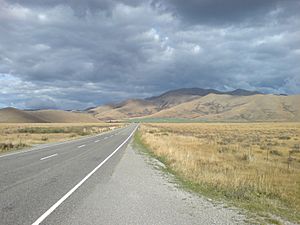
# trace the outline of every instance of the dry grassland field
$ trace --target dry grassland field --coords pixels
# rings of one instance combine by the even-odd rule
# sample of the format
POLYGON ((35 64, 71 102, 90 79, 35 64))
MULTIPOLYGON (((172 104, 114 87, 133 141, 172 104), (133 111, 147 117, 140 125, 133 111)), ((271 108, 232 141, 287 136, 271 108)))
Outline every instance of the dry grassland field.
POLYGON ((255 212, 275 223, 279 222, 268 217, 270 213, 285 219, 300 223, 300 123, 184 123, 166 124, 159 123, 155 124, 142 124, 136 137, 136 141, 145 147, 152 154, 165 163, 169 171, 175 174, 188 187, 208 196, 227 200, 237 206, 248 209, 249 212, 255 212))
POLYGON ((59 123, 55 124, 51 123, 24 123, 20 124, 14 123, 9 124, 7 123, 0 123, 0 154, 7 151, 20 149, 25 147, 29 147, 38 144, 68 140, 76 138, 83 136, 96 134, 115 129, 123 126, 122 124, 104 123, 63 123, 59 123))

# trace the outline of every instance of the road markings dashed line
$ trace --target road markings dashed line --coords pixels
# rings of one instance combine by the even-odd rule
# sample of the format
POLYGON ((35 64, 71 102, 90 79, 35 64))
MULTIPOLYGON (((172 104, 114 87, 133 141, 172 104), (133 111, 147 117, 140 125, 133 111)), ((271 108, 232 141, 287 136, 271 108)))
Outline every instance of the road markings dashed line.
MULTIPOLYGON (((56 146, 67 144, 73 143, 82 140, 84 140, 89 139, 94 137, 92 136, 88 136, 90 137, 86 137, 73 140, 69 140, 57 143, 44 146, 36 147, 38 148, 33 148, 28 150, 24 150, 17 152, 5 154, 1 154, 0 157, 1 158, 2 158, 19 154, 24 154, 36 151, 41 150, 48 148, 50 148, 56 146)), ((96 135, 94 136, 101 136, 106 134, 103 133, 101 133, 96 135)), ((117 128, 120 129, 124 129, 124 127, 122 128, 117 128)), ((106 139, 105 137, 104 139, 106 139)))
POLYGON ((53 205, 32 224, 33 225, 38 225, 42 222, 58 207, 74 192, 91 176, 104 164, 117 152, 118 152, 121 147, 130 139, 138 127, 137 125, 134 130, 132 132, 126 139, 122 144, 121 144, 104 160, 88 174, 78 183, 61 198, 53 205))
POLYGON ((96 143, 100 141, 101 140, 95 140, 94 142, 96 143))
POLYGON ((78 146, 78 148, 86 147, 84 146, 86 145, 82 145, 78 146))
POLYGON ((50 158, 58 155, 56 152, 55 154, 44 157, 40 159, 41 161, 47 159, 49 159, 50 158))

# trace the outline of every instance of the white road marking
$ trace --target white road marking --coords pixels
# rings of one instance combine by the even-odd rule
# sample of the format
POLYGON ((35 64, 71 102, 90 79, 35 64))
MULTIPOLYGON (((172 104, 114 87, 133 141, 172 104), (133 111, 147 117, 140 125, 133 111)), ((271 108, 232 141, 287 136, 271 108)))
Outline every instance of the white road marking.
POLYGON ((100 141, 101 140, 95 140, 97 141, 93 141, 96 143, 100 141))
POLYGON ((108 138, 109 137, 104 137, 104 140, 108 138))
MULTIPOLYGON (((39 150, 41 150, 52 147, 60 145, 73 143, 78 141, 87 139, 99 136, 105 135, 107 133, 112 132, 110 131, 106 132, 105 132, 92 136, 91 136, 80 138, 74 140, 70 140, 57 143, 48 145, 46 144, 48 146, 43 146, 35 148, 34 148, 27 150, 22 150, 17 152, 0 155, 0 158, 11 156, 19 154, 24 154, 39 150)), ((117 128, 119 129, 123 129, 127 127, 121 127, 123 128, 117 128)))
POLYGON ((78 146, 78 148, 86 147, 84 146, 86 145, 82 145, 78 146))
POLYGON ((43 221, 58 207, 74 192, 91 176, 104 164, 123 146, 132 136, 138 127, 138 125, 122 144, 121 144, 104 160, 95 168, 88 174, 77 184, 70 190, 60 199, 53 205, 43 214, 31 225, 38 225, 43 221))
POLYGON ((56 152, 55 154, 44 157, 39 160, 44 160, 58 155, 56 152))

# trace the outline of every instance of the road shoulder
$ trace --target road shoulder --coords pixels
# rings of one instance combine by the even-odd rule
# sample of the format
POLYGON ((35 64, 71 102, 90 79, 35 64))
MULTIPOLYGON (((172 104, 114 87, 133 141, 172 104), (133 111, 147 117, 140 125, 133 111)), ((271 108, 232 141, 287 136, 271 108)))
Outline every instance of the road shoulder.
POLYGON ((134 149, 131 144, 125 150, 124 154, 107 183, 97 185, 89 195, 77 208, 72 217, 65 220, 70 224, 243 224, 245 219, 237 210, 214 204, 208 200, 183 190, 177 187, 176 183, 172 182, 172 178, 155 168, 162 166, 157 161, 145 155, 134 149))

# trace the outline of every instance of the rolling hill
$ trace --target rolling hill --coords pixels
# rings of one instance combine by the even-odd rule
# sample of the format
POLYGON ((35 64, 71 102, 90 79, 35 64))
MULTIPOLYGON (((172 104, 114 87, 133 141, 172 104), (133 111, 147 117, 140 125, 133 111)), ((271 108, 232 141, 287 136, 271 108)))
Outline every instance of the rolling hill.
POLYGON ((258 92, 253 92, 241 89, 229 92, 223 92, 212 89, 192 88, 181 88, 183 89, 172 90, 164 93, 158 96, 154 96, 149 98, 143 99, 133 99, 124 101, 118 104, 113 104, 105 105, 94 108, 88 110, 88 112, 93 114, 97 118, 103 120, 117 120, 133 118, 138 117, 143 117, 152 115, 166 109, 169 109, 178 105, 192 101, 212 93, 220 95, 247 96, 252 96, 250 95, 261 94, 258 92))
POLYGON ((204 121, 235 121, 240 122, 253 121, 300 121, 300 95, 294 95, 290 96, 282 95, 268 95, 241 89, 228 92, 223 92, 212 89, 190 88, 183 88, 185 89, 171 90, 160 95, 144 99, 131 99, 115 104, 109 104, 87 109, 85 112, 74 112, 59 110, 41 110, 29 111, 10 108, 0 109, 0 122, 30 123, 35 122, 39 123, 44 122, 54 123, 83 122, 117 121, 135 118, 141 119, 170 118, 175 118, 194 119, 204 121))
POLYGON ((266 95, 260 95, 262 94, 247 96, 239 96, 227 95, 209 94, 209 95, 195 99, 195 100, 180 104, 171 108, 162 110, 147 117, 150 118, 177 118, 200 119, 207 121, 300 121, 300 95, 288 96, 266 95))
POLYGON ((4 108, 0 110, 0 122, 3 123, 78 123, 85 122, 89 123, 100 122, 100 121, 88 113, 72 112, 60 110, 41 110, 31 111, 21 110, 13 108, 4 108))
POLYGON ((100 122, 98 119, 87 113, 79 112, 74 112, 59 110, 39 110, 35 111, 30 111, 31 115, 36 116, 36 117, 48 122, 53 123, 91 123, 100 122))
POLYGON ((9 107, 10 108, 6 108, 0 109, 0 122, 3 123, 5 122, 10 123, 40 123, 47 122, 31 114, 30 112, 24 111, 9 107))
POLYGON ((120 120, 130 118, 139 117, 147 115, 150 115, 159 111, 159 110, 155 104, 150 101, 137 99, 132 99, 125 101, 118 104, 114 104, 101 106, 88 110, 89 113, 91 113, 97 118, 101 120, 120 120))

